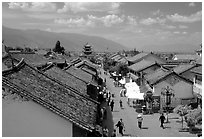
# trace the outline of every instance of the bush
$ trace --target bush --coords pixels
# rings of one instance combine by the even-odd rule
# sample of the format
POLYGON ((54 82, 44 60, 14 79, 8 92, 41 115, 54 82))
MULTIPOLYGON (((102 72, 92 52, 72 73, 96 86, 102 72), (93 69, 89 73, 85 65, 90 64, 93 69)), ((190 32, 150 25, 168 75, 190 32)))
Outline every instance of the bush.
POLYGON ((185 116, 185 121, 186 121, 188 126, 190 127, 191 126, 195 126, 197 124, 201 124, 202 122, 202 109, 196 109, 189 111, 190 112, 186 115, 185 116))

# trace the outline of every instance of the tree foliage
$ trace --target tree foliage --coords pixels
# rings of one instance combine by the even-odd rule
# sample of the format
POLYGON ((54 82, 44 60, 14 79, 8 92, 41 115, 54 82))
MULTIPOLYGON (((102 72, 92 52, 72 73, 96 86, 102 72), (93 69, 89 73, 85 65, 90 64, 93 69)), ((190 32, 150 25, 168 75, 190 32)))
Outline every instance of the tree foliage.
POLYGON ((53 51, 60 54, 64 54, 65 52, 64 46, 63 48, 60 44, 60 43, 59 39, 56 43, 55 48, 54 46, 53 51))
POLYGON ((191 109, 188 113, 188 114, 185 115, 185 121, 187 122, 187 126, 191 127, 189 126, 195 126, 197 124, 202 124, 202 109, 198 109, 200 108, 192 110, 191 109))
POLYGON ((182 127, 183 130, 183 120, 184 122, 183 118, 187 113, 188 115, 188 111, 191 109, 186 105, 185 106, 183 105, 178 105, 177 107, 173 109, 173 112, 179 114, 179 116, 181 117, 182 127))

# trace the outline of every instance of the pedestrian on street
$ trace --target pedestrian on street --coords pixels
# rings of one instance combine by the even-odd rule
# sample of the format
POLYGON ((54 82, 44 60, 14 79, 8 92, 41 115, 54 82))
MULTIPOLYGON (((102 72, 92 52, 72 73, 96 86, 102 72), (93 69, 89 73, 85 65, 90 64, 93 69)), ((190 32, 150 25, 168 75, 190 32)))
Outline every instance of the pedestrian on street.
POLYGON ((103 130, 103 137, 108 137, 109 130, 108 130, 106 126, 105 126, 103 130))
POLYGON ((121 118, 116 125, 116 127, 119 127, 119 132, 123 137, 124 133, 123 135, 123 129, 125 128, 124 124, 122 120, 122 118, 121 118))
POLYGON ((123 89, 121 89, 120 93, 120 97, 123 97, 123 89))
POLYGON ((111 137, 116 137, 116 129, 114 129, 114 131, 112 133, 111 137))
POLYGON ((102 107, 100 110, 100 120, 102 123, 104 116, 104 109, 102 107))
POLYGON ((113 111, 114 105, 114 100, 112 100, 110 104, 111 110, 112 111, 113 111))
POLYGON ((111 95, 109 95, 107 104, 109 107, 111 99, 111 95))
POLYGON ((122 100, 119 101, 120 105, 121 110, 123 106, 122 104, 122 100))
POLYGON ((138 114, 137 118, 138 122, 138 126, 141 130, 142 127, 142 124, 143 118, 141 114, 138 114))
POLYGON ((161 124, 160 127, 162 127, 164 130, 164 128, 163 124, 166 118, 165 117, 163 113, 162 114, 159 119, 161 124))
POLYGON ((106 119, 107 117, 107 112, 106 107, 103 107, 103 111, 104 115, 103 113, 103 119, 106 119))

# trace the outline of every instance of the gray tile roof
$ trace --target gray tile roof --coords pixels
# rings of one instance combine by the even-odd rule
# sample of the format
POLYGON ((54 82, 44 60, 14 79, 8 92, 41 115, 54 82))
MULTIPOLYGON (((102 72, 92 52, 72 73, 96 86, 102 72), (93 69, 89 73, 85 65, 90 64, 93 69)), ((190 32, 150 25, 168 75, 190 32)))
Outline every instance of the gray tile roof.
POLYGON ((174 60, 176 57, 176 60, 195 60, 199 59, 200 56, 199 56, 195 54, 178 54, 174 56, 174 60))
POLYGON ((132 65, 128 67, 130 69, 136 72, 138 72, 151 66, 157 63, 155 62, 144 60, 143 60, 139 61, 139 62, 132 65))
POLYGON ((19 89, 19 93, 25 93, 29 96, 32 96, 32 98, 35 98, 40 101, 36 102, 41 104, 40 102, 46 103, 47 104, 42 106, 46 107, 48 106, 52 107, 52 111, 58 114, 58 113, 62 113, 63 118, 64 117, 75 124, 85 129, 90 131, 93 130, 96 123, 97 113, 97 103, 88 99, 79 93, 78 93, 72 89, 69 89, 60 83, 32 67, 26 64, 20 66, 22 67, 16 71, 16 70, 11 73, 7 74, 3 74, 3 83, 4 85, 8 85, 12 88, 15 89, 19 89), (6 83, 4 82, 7 81, 6 83))
POLYGON ((173 70, 175 73, 180 74, 193 68, 194 67, 196 66, 193 64, 181 64, 173 68, 173 70))
POLYGON ((153 85, 158 83, 164 79, 168 76, 174 75, 175 76, 189 83, 193 84, 194 83, 190 80, 178 75, 178 74, 170 70, 164 69, 165 68, 161 68, 157 70, 153 73, 145 75, 144 77, 146 80, 147 82, 148 80, 148 84, 153 85))
POLYGON ((191 72, 198 73, 196 74, 201 74, 202 76, 202 66, 198 66, 200 67, 196 67, 191 70, 191 72))
POLYGON ((93 83, 92 76, 92 75, 86 72, 81 69, 77 68, 73 66, 68 67, 70 68, 65 69, 66 71, 67 72, 82 80, 87 83, 91 83, 96 86, 98 85, 94 82, 93 83))
POLYGON ((151 73, 144 76, 146 77, 144 77, 148 82, 149 84, 153 84, 160 80, 168 75, 172 73, 172 71, 169 71, 165 69, 161 68, 157 70, 153 73, 151 73))
POLYGON ((87 87, 86 83, 78 78, 67 72, 66 71, 59 68, 55 66, 53 66, 51 67, 45 71, 46 74, 53 78, 57 80, 59 80, 64 84, 67 86, 71 87, 75 89, 82 94, 87 95, 87 87))
POLYGON ((128 61, 133 62, 138 60, 148 55, 150 53, 140 53, 132 57, 127 58, 128 61))
POLYGON ((50 61, 43 56, 44 55, 40 55, 33 53, 12 53, 11 56, 19 61, 23 58, 24 58, 25 62, 33 66, 37 66, 46 64, 46 63, 50 61))

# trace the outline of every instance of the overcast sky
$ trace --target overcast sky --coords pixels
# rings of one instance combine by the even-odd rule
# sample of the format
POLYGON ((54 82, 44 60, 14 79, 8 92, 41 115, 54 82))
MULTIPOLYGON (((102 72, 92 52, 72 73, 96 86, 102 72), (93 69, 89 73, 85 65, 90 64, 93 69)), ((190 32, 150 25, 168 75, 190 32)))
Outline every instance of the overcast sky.
POLYGON ((199 45, 202 40, 202 3, 176 2, 169 3, 147 2, 146 3, 140 2, 133 2, 129 3, 121 2, 122 3, 114 2, 101 3, 96 2, 86 3, 50 3, 52 2, 40 3, 37 2, 33 3, 8 3, 4 2, 2 5, 2 22, 4 26, 20 29, 37 29, 55 32, 80 33, 80 34, 95 35, 103 37, 120 43, 126 46, 131 47, 147 45, 168 44, 178 44, 186 43, 194 45, 199 45))

